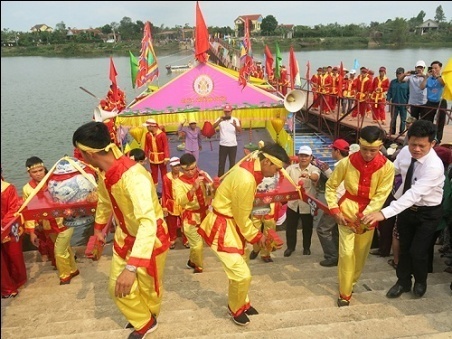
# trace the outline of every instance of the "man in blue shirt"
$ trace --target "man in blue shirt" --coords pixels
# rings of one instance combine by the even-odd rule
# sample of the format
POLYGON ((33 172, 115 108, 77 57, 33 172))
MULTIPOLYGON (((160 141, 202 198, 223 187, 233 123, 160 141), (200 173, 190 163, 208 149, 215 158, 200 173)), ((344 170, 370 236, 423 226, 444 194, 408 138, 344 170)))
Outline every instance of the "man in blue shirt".
POLYGON ((428 120, 433 122, 436 114, 437 135, 436 138, 439 144, 441 143, 446 117, 447 100, 442 99, 443 90, 444 92, 445 83, 441 75, 441 71, 442 63, 438 61, 433 61, 431 64, 431 68, 426 76, 424 74, 424 79, 420 86, 421 89, 427 88, 427 102, 422 113, 422 119, 428 120))

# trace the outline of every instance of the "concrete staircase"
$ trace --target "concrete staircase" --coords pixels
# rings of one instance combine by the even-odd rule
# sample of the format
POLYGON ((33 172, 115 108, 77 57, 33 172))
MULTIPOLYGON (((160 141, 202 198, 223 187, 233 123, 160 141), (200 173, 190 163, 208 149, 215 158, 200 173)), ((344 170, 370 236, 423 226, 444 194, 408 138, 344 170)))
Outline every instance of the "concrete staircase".
MULTIPOLYGON (((265 263, 258 258, 250 262, 253 278, 250 293, 251 303, 261 313, 251 317, 251 323, 245 327, 236 326, 227 314, 227 278, 219 262, 208 247, 205 248, 205 271, 201 274, 194 274, 185 267, 189 252, 179 243, 168 255, 164 281, 164 298, 157 331, 147 338, 345 338, 452 338, 452 318, 451 275, 442 271, 445 267, 439 255, 435 258, 434 271, 429 277, 427 293, 422 299, 415 299, 410 292, 395 300, 387 299, 384 295, 396 280, 394 269, 386 263, 387 259, 370 255, 349 307, 338 308, 336 304, 337 294, 337 267, 325 268, 318 264, 323 255, 317 236, 314 231, 311 256, 303 256, 298 248, 288 259, 283 257, 283 249, 272 253, 274 263, 265 263)), ((111 243, 106 248, 100 261, 94 262, 83 257, 84 247, 77 247, 78 264, 81 274, 73 279, 70 285, 59 286, 56 273, 48 262, 40 262, 36 251, 25 252, 29 281, 16 298, 1 300, 1 338, 50 338, 54 339, 71 338, 126 338, 131 331, 122 329, 127 322, 114 305, 107 292, 107 285, 111 254, 111 243)), ((279 230, 280 237, 285 240, 285 231, 279 230)), ((301 242, 301 231, 299 231, 299 246, 301 242)))

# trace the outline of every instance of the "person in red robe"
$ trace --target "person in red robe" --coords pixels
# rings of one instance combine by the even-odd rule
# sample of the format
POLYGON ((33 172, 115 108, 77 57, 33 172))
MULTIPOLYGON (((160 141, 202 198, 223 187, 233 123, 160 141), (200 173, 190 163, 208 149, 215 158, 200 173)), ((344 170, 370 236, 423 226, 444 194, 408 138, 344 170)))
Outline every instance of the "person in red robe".
POLYGON ((145 137, 144 150, 149 160, 151 172, 152 177, 155 185, 159 184, 158 183, 158 175, 159 169, 161 174, 162 186, 163 184, 163 179, 167 172, 167 165, 170 159, 170 153, 168 141, 166 133, 162 130, 154 119, 148 119, 143 125, 148 131, 145 137))
POLYGON ((323 67, 319 67, 317 70, 317 74, 315 74, 311 77, 310 82, 312 88, 313 96, 313 102, 312 109, 317 111, 320 103, 319 96, 319 92, 321 84, 321 79, 323 71, 323 67))
POLYGON ((281 93, 284 95, 282 96, 286 96, 290 82, 289 81, 288 73, 286 68, 283 64, 281 67, 280 74, 280 83, 281 93))
POLYGON ((360 75, 355 79, 354 84, 354 88, 357 102, 358 102, 356 107, 353 111, 350 120, 352 120, 358 116, 358 113, 362 118, 366 114, 368 106, 367 100, 369 96, 369 90, 371 85, 371 81, 368 76, 368 71, 366 67, 360 67, 360 75))
POLYGON ((389 88, 390 81, 386 75, 386 67, 379 67, 379 76, 374 78, 373 79, 370 92, 371 92, 370 99, 371 108, 372 110, 373 122, 379 122, 383 125, 385 125, 386 115, 386 95, 389 88))
POLYGON ((23 226, 16 227, 12 227, 9 232, 3 232, 5 227, 14 219, 14 215, 19 209, 21 205, 21 200, 18 195, 16 187, 12 184, 4 181, 3 176, 1 178, 1 226, 2 230, 1 247, 1 298, 7 298, 16 297, 19 292, 18 289, 26 283, 27 279, 27 275, 22 248, 22 242, 23 226))

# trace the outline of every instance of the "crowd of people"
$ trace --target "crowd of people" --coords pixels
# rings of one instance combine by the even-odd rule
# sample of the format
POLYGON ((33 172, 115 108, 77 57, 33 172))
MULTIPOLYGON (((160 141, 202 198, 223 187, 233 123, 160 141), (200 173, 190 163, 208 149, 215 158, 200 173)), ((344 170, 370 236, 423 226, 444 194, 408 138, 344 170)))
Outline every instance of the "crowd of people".
MULTIPOLYGON (((302 186, 307 194, 318 196, 317 185, 322 175, 326 176, 325 198, 329 212, 321 216, 317 232, 325 257, 319 264, 324 267, 338 266, 338 307, 350 305, 354 287, 361 275, 374 238, 379 225, 392 218, 391 234, 397 280, 387 293, 387 298, 395 298, 412 290, 415 297, 422 297, 427 291, 428 274, 432 271, 433 247, 439 238, 443 241, 443 253, 451 259, 452 145, 439 145, 439 130, 433 122, 420 116, 408 129, 405 146, 390 155, 384 147, 386 132, 375 124, 360 129, 359 144, 351 145, 344 139, 337 139, 331 145, 331 157, 336 161, 334 169, 314 158, 312 148, 303 144, 298 150, 296 159, 290 158, 282 146, 276 143, 267 143, 237 162, 237 134, 241 131, 240 120, 232 116, 233 106, 225 105, 223 115, 212 124, 220 133, 220 146, 217 177, 213 178, 199 166, 202 133, 194 119, 189 120, 187 128, 183 122, 178 130, 187 138, 184 153, 181 157, 171 156, 167 135, 154 118, 143 123, 147 130, 143 147, 123 154, 111 138, 111 132, 105 123, 92 121, 81 126, 73 133, 72 142, 79 162, 97 170, 97 205, 94 222, 94 235, 102 242, 106 241, 104 230, 113 215, 115 226, 111 269, 108 287, 111 298, 127 320, 132 331, 129 338, 141 338, 157 329, 164 290, 164 271, 169 249, 174 249, 179 234, 189 251, 185 266, 196 274, 202 274, 206 268, 203 261, 204 245, 208 246, 219 260, 229 281, 227 304, 233 323, 242 326, 249 325, 251 316, 260 313, 252 305, 249 292, 252 276, 249 264, 261 251, 261 259, 266 263, 273 263, 270 242, 282 210, 286 218, 286 247, 283 257, 289 257, 296 250, 298 225, 301 219, 303 255, 310 255, 314 221, 312 206, 302 199, 268 204, 268 209, 254 209, 256 191, 273 184, 265 184, 266 180, 276 183, 283 177, 302 186), (226 171, 226 159, 230 165, 226 171)), ((2 178, 2 298, 15 297, 26 282, 27 276, 21 249, 22 233, 27 232, 43 258, 48 258, 55 267, 61 285, 69 284, 79 273, 70 243, 74 227, 59 218, 31 221, 4 236, 3 228, 15 215, 22 203, 13 186, 2 178)), ((31 179, 23 188, 23 200, 37 187, 42 190, 49 189, 43 181, 48 171, 40 157, 30 157, 25 164, 31 179)), ((385 75, 386 69, 380 68, 379 89, 385 88, 374 99, 377 107, 391 86, 385 75)), ((438 80, 433 84, 432 76, 423 78, 420 87, 438 89, 438 80)), ((433 61, 431 74, 438 74, 441 64, 433 61)), ((401 73, 396 80, 401 81, 414 75, 401 73)), ((431 104, 442 97, 435 92, 435 97, 428 95, 431 104)), ((375 118, 381 117, 376 109, 375 118)))
POLYGON ((437 141, 441 144, 446 118, 447 101, 441 96, 446 85, 441 75, 442 63, 436 60, 432 62, 428 68, 423 60, 418 60, 412 70, 406 71, 404 67, 400 67, 395 70, 395 77, 391 80, 388 74, 386 67, 382 66, 378 68, 378 75, 372 70, 365 67, 344 71, 341 77, 340 68, 330 66, 317 68, 317 73, 312 76, 309 82, 313 95, 312 109, 317 110, 326 115, 332 114, 336 109, 340 109, 342 115, 349 114, 348 121, 352 121, 359 117, 372 117, 372 122, 382 125, 386 125, 386 106, 390 104, 389 134, 394 135, 397 131, 400 135, 406 132, 405 123, 409 111, 411 117, 428 120, 435 123, 437 127, 437 141))

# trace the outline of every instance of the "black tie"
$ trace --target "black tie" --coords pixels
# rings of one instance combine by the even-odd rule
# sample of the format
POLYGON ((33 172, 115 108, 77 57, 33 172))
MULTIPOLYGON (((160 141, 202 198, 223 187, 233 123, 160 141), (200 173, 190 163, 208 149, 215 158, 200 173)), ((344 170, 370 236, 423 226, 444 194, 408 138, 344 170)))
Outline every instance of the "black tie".
POLYGON ((411 185, 413 176, 414 168, 414 164, 417 160, 413 158, 411 159, 411 163, 408 169, 405 180, 404 184, 403 193, 404 193, 411 188, 411 185))

